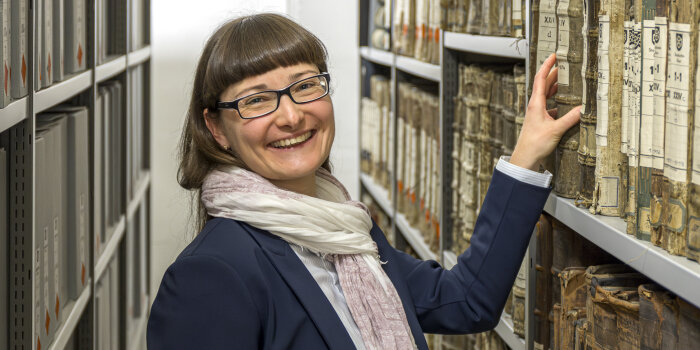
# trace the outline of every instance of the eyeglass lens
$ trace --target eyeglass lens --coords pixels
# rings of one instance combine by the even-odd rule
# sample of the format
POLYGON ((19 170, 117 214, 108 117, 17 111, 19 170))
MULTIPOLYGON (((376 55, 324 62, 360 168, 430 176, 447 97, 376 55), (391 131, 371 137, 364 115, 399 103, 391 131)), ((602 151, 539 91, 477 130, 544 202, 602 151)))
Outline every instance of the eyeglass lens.
MULTIPOLYGON (((239 101, 238 106, 239 113, 245 118, 251 118, 269 113, 277 109, 279 101, 277 96, 277 92, 262 92, 245 97, 239 101)), ((328 84, 324 76, 318 76, 302 80, 296 83, 290 87, 290 93, 292 98, 295 103, 303 103, 312 101, 325 95, 328 90, 328 84)))

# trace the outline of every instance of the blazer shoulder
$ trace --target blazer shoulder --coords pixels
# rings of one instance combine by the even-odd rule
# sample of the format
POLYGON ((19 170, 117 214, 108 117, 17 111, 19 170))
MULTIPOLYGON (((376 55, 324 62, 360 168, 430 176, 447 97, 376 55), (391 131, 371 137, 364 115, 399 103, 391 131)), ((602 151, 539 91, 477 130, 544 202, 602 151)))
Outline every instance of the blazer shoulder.
POLYGON ((213 218, 207 222, 203 229, 185 249, 181 252, 176 261, 182 260, 183 258, 191 256, 209 256, 217 258, 233 266, 239 265, 236 260, 245 259, 251 256, 252 252, 261 248, 251 236, 248 230, 243 227, 243 223, 232 219, 222 218, 213 218))

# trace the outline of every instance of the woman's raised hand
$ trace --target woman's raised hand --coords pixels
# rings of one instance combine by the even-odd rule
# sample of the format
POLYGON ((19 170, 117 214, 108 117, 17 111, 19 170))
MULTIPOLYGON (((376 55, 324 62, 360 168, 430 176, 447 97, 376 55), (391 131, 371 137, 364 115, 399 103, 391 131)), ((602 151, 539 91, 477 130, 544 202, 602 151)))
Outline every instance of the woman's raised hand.
POLYGON ((556 93, 557 68, 552 69, 557 57, 553 53, 544 62, 534 78, 533 87, 521 133, 510 160, 512 164, 525 168, 538 171, 540 162, 554 150, 566 131, 580 121, 580 106, 574 108, 564 116, 556 119, 557 113, 556 109, 547 111, 546 106, 546 99, 556 93))

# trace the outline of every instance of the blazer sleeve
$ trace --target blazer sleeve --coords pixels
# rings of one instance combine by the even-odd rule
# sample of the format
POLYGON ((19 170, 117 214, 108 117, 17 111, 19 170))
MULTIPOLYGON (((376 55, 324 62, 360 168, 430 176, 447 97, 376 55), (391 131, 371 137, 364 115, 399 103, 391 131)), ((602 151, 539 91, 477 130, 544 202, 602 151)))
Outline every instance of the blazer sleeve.
POLYGON ((170 266, 164 276, 151 310, 147 331, 147 344, 149 350, 170 349, 252 349, 260 347, 261 321, 248 290, 238 274, 233 268, 214 257, 198 255, 182 257, 170 266))
POLYGON ((413 302, 419 322, 424 332, 449 334, 481 332, 494 328, 497 324, 527 248, 531 235, 551 189, 531 185, 518 181, 500 172, 495 171, 475 226, 470 247, 458 257, 458 262, 451 270, 443 269, 436 261, 421 261, 391 247, 399 276, 403 276, 413 302))

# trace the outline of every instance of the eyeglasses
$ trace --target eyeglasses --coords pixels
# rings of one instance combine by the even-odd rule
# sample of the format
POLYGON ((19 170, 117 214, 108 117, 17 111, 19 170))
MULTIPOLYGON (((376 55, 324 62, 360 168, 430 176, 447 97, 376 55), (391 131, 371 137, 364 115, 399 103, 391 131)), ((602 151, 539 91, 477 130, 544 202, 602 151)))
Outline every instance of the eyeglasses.
POLYGON ((320 74, 300 80, 280 90, 268 90, 245 96, 229 102, 217 102, 215 106, 219 109, 234 109, 238 111, 239 115, 242 119, 252 119, 264 116, 274 112, 278 109, 280 100, 282 95, 287 95, 295 104, 302 104, 312 102, 321 98, 327 95, 329 91, 329 85, 330 75, 325 72, 320 74))

